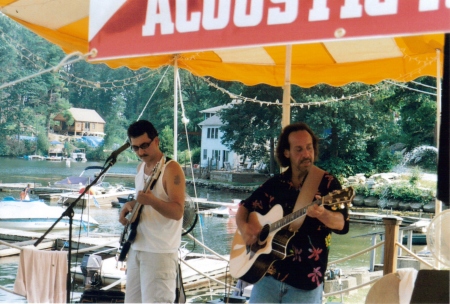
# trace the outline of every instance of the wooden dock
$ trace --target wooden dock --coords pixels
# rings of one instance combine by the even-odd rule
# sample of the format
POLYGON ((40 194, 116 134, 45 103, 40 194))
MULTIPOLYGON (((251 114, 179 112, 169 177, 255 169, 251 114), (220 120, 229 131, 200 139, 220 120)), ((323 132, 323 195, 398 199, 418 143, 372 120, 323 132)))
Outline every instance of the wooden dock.
MULTIPOLYGON (((77 250, 84 250, 79 254, 92 253, 102 251, 112 254, 118 248, 119 236, 90 233, 90 236, 84 236, 78 237, 78 234, 74 230, 72 242, 72 254, 77 254, 77 250), (91 248, 96 247, 91 250, 85 251, 87 248, 91 248)), ((16 246, 22 247, 31 247, 42 236, 44 232, 34 232, 0 228, 0 239, 16 246)), ((42 242, 38 245, 37 249, 43 249, 60 250, 68 247, 68 231, 63 232, 49 233, 42 242)), ((18 249, 12 248, 6 245, 0 244, 0 258, 7 256, 17 255, 21 252, 18 249)))
POLYGON ((70 189, 58 187, 48 186, 44 186, 40 183, 34 183, 30 182, 28 183, 0 183, 0 192, 19 192, 21 191, 29 185, 30 185, 30 192, 37 195, 44 194, 59 193, 66 192, 70 191, 70 189))

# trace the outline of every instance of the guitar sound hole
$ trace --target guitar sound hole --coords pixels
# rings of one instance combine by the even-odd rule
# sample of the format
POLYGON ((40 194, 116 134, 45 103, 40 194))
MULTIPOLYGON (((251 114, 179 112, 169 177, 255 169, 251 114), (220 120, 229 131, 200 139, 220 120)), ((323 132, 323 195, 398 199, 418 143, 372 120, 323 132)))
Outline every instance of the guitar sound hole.
POLYGON ((260 234, 259 237, 260 242, 264 242, 267 238, 269 234, 269 227, 270 229, 269 225, 265 225, 262 229, 260 234))

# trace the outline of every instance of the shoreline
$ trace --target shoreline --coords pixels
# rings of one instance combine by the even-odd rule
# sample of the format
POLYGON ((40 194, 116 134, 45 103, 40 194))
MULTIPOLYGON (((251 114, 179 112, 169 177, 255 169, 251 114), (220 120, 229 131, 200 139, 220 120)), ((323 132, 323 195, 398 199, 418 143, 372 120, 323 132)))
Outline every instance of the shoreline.
MULTIPOLYGON (((251 192, 258 188, 262 183, 245 185, 246 186, 238 185, 234 185, 229 183, 223 182, 212 181, 204 179, 195 179, 195 184, 198 186, 209 189, 220 190, 226 190, 234 192, 242 192, 246 193, 251 192)), ((186 179, 186 185, 193 185, 194 183, 192 179, 186 179)))

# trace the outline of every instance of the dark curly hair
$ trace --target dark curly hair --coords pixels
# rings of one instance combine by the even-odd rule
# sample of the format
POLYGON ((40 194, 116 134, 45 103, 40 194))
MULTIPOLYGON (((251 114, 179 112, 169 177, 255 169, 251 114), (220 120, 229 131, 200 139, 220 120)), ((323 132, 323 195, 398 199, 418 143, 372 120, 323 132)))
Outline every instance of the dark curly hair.
POLYGON ((130 125, 127 131, 128 138, 135 138, 145 134, 146 133, 149 138, 153 140, 154 138, 158 136, 158 133, 156 129, 151 122, 150 122, 146 120, 139 120, 130 125))
POLYGON ((281 167, 290 167, 290 159, 285 157, 284 152, 285 150, 289 150, 290 146, 288 138, 292 132, 301 131, 301 130, 306 131, 311 135, 313 141, 314 155, 316 160, 318 158, 319 150, 318 143, 319 139, 318 138, 306 123, 300 122, 296 122, 298 123, 293 123, 285 127, 282 131, 279 137, 276 149, 276 157, 277 161, 281 167))

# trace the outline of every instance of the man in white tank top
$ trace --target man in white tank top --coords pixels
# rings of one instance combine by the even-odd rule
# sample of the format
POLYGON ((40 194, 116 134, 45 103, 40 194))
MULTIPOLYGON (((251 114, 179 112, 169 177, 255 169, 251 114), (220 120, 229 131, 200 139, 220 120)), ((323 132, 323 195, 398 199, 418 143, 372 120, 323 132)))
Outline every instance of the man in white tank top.
POLYGON ((128 129, 128 136, 132 149, 143 162, 138 166, 134 184, 137 192, 136 201, 127 202, 121 210, 119 220, 125 226, 128 221, 125 217, 133 208, 136 202, 143 205, 136 232, 136 237, 133 242, 127 258, 127 277, 125 303, 172 303, 175 299, 176 279, 178 263, 178 249, 181 242, 182 224, 185 196, 185 177, 181 167, 176 161, 166 159, 159 147, 159 140, 157 131, 149 121, 141 120, 132 124, 128 129), (151 180, 154 169, 161 161, 165 162, 160 175, 151 190, 143 191, 147 183, 151 180))

